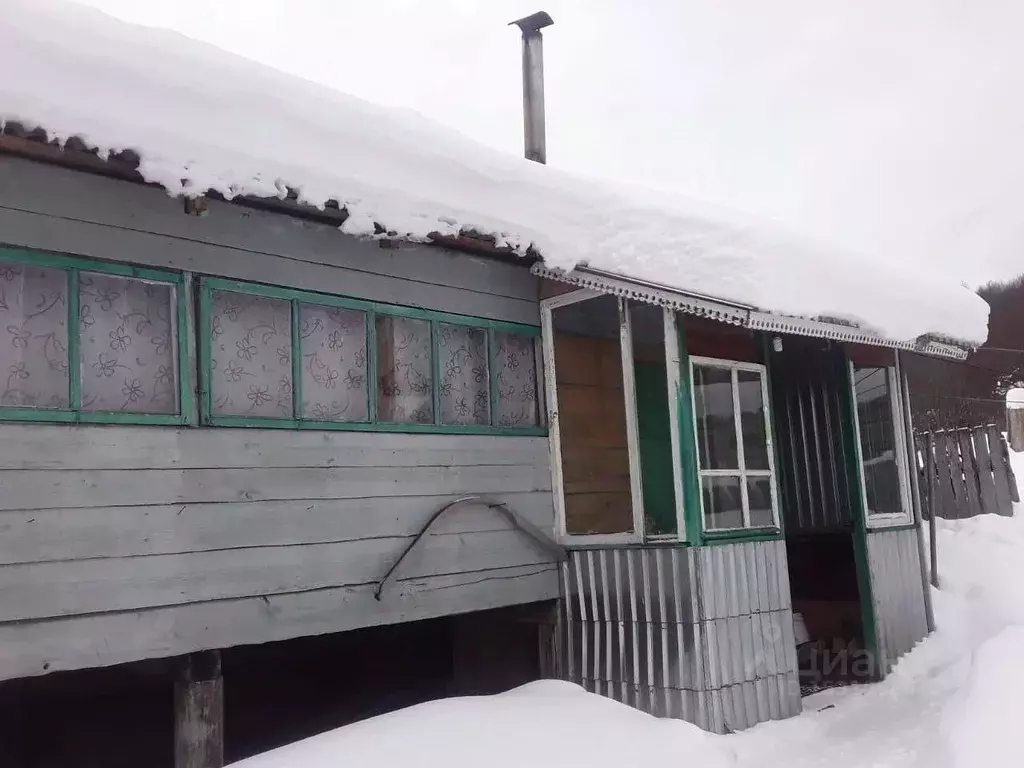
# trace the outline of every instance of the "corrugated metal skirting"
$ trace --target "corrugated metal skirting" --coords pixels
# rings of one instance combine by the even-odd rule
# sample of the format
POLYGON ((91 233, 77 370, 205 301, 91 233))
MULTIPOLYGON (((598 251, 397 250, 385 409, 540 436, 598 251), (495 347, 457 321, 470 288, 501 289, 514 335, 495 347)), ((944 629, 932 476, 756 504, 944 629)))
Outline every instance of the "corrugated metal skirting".
POLYGON ((667 546, 640 548, 604 548, 572 551, 563 571, 567 626, 566 648, 568 677, 588 689, 656 715, 687 720, 711 731, 724 732, 739 730, 763 721, 797 714, 801 709, 784 541, 775 541, 694 548, 667 546))
POLYGON ((911 650, 928 632, 916 529, 870 532, 867 536, 868 562, 871 576, 880 668, 886 672, 892 668, 898 658, 911 650))

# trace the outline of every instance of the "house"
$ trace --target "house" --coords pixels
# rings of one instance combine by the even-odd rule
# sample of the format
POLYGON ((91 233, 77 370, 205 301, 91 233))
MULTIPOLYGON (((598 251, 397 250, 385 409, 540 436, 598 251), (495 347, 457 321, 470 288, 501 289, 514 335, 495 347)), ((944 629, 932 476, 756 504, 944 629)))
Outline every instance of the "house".
MULTIPOLYGON (((895 264, 871 264, 673 203, 645 201, 480 147, 415 115, 376 107, 165 32, 136 28, 68 3, 16 1, 0 21, 0 69, 25 73, 0 83, 0 364, 0 672, 10 708, 41 749, 61 721, 46 693, 47 680, 68 680, 86 695, 101 677, 74 678, 73 670, 129 667, 176 688, 175 708, 153 705, 161 728, 176 728, 179 765, 217 765, 231 717, 283 683, 273 671, 313 653, 312 640, 273 657, 257 655, 301 638, 337 638, 352 658, 332 697, 402 693, 433 654, 448 659, 433 694, 514 684, 516 676, 559 675, 645 710, 723 732, 800 712, 800 685, 794 612, 800 614, 804 670, 820 681, 879 678, 930 629, 902 359, 909 354, 961 357, 984 337, 987 307, 970 292, 895 264), (233 700, 227 665, 262 675, 233 700), (29 697, 51 716, 38 732, 16 697, 29 697)), ((291 707, 274 710, 227 731, 271 735, 291 707)), ((309 696, 287 690, 293 708, 309 696)))

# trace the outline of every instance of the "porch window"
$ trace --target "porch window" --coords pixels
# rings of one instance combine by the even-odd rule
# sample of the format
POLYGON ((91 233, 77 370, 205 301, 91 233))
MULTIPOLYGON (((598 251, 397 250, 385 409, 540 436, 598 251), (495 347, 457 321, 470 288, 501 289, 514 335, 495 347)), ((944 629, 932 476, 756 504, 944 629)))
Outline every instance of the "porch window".
POLYGON ((21 420, 150 423, 184 423, 187 419, 188 386, 182 386, 183 354, 178 334, 185 300, 184 277, 172 273, 47 254, 0 250, 0 368, 0 417, 21 420))
POLYGON ((679 437, 679 344, 673 311, 609 295, 578 289, 542 300, 542 322, 544 326, 548 405, 554 415, 551 435, 556 511, 560 535, 588 543, 626 543, 684 538, 679 437))
POLYGON ((852 375, 855 404, 855 418, 858 440, 862 491, 869 525, 910 522, 909 486, 905 458, 906 450, 903 431, 900 427, 902 410, 899 402, 895 367, 862 367, 854 366, 852 375))
POLYGON ((492 434, 545 434, 537 388, 538 328, 282 288, 207 278, 202 283, 200 306, 203 386, 202 414, 204 422, 213 425, 492 434))
POLYGON ((711 531, 774 528, 778 526, 774 465, 767 409, 767 389, 765 368, 760 365, 691 357, 695 427, 704 530, 711 531))

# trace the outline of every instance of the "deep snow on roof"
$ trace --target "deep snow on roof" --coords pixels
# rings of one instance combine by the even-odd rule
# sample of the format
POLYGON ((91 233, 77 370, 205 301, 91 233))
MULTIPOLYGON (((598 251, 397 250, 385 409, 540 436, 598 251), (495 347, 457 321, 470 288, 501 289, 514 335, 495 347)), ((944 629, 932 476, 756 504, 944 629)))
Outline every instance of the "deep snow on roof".
POLYGON ((372 235, 374 222, 411 240, 469 231, 490 235, 524 255, 531 244, 549 267, 569 269, 581 264, 782 314, 842 319, 899 341, 927 334, 978 343, 987 337, 988 305, 970 290, 929 269, 927 254, 910 254, 899 264, 817 246, 767 225, 653 193, 614 188, 492 150, 409 111, 381 107, 167 31, 135 26, 63 0, 5 0, 0 24, 0 119, 42 128, 59 141, 75 135, 102 153, 131 149, 139 154, 141 176, 175 194, 200 194, 212 189, 224 195, 280 196, 295 188, 302 201, 319 207, 334 199, 351 214, 342 229, 356 235, 372 235))

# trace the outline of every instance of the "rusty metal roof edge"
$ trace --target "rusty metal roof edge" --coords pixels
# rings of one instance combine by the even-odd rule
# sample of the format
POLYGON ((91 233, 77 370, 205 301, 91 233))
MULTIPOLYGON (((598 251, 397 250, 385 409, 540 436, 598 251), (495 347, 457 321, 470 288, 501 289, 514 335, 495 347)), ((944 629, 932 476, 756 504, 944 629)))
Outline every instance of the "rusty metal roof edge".
POLYGON ((912 351, 926 355, 964 360, 970 350, 955 343, 926 336, 910 341, 892 339, 856 326, 791 316, 757 310, 749 306, 618 274, 581 266, 569 271, 547 267, 538 262, 531 269, 533 274, 575 286, 644 302, 750 329, 812 337, 912 351))

